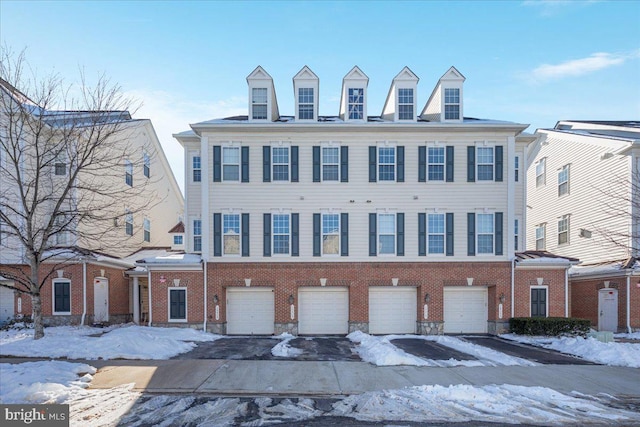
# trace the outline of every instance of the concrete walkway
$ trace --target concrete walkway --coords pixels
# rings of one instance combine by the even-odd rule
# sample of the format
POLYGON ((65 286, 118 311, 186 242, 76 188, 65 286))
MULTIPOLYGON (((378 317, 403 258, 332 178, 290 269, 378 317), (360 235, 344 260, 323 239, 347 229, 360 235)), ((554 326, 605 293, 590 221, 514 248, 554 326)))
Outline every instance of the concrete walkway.
POLYGON ((451 368, 400 366, 378 367, 365 362, 228 360, 170 360, 152 361, 115 360, 111 361, 82 361, 99 369, 91 384, 91 388, 109 388, 124 384, 135 383, 135 390, 154 393, 195 393, 238 396, 245 395, 336 396, 421 385, 442 385, 467 384, 477 386, 500 384, 547 387, 563 393, 575 391, 592 395, 603 393, 640 397, 640 369, 596 365, 590 366, 566 365, 479 367, 457 367, 451 368))

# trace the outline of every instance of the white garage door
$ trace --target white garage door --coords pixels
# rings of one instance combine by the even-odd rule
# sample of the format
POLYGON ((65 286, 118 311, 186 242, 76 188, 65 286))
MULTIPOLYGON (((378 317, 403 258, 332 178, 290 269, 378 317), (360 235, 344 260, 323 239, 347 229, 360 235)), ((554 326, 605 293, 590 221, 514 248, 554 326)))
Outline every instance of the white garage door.
POLYGON ((452 288, 444 288, 444 333, 487 333, 487 328, 488 313, 487 306, 487 288, 454 287, 452 288))
POLYGON ((371 287, 369 290, 369 332, 372 334, 387 334, 416 333, 417 309, 416 305, 417 297, 417 289, 412 287, 371 287))
POLYGON ((8 288, 0 286, 0 325, 14 318, 14 291, 8 288))
POLYGON ((344 287, 325 287, 321 288, 300 288, 298 295, 298 317, 299 321, 298 330, 299 334, 323 334, 340 335, 348 333, 349 306, 349 299, 348 288, 344 287))
POLYGON ((275 310, 274 305, 274 295, 273 288, 227 288, 227 334, 236 335, 270 335, 274 333, 275 310))

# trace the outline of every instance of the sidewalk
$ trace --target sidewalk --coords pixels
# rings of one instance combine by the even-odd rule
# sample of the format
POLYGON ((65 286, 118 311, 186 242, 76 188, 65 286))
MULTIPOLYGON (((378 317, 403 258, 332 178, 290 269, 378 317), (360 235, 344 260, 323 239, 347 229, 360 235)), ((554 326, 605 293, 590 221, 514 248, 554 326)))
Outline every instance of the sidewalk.
POLYGON ((602 394, 640 396, 640 369, 607 366, 549 365, 530 367, 515 366, 487 367, 459 367, 449 368, 402 366, 379 367, 363 362, 315 362, 244 360, 169 360, 151 361, 127 360, 97 361, 82 361, 98 368, 90 387, 96 389, 109 388, 124 384, 135 383, 135 390, 153 393, 196 393, 234 396, 253 395, 329 396, 357 394, 369 391, 385 390, 422 385, 443 385, 465 384, 479 386, 494 384, 505 384, 547 387, 563 393, 575 391, 591 395, 602 394))

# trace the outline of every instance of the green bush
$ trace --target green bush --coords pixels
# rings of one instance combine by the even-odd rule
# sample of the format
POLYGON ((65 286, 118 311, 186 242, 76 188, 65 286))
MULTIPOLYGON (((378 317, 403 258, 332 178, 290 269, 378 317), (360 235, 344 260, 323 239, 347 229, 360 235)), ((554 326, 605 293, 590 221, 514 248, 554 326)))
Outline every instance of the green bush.
POLYGON ((521 317, 517 318, 511 318, 509 321, 511 333, 522 335, 564 336, 586 336, 590 329, 590 320, 574 318, 550 317, 521 317))

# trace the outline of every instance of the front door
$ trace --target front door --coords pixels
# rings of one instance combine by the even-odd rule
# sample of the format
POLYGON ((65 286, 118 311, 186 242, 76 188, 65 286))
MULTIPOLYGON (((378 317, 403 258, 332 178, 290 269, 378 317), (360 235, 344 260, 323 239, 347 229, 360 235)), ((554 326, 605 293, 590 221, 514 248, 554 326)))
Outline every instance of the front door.
POLYGON ((617 332, 618 326, 618 290, 609 288, 599 289, 598 308, 598 331, 606 331, 617 332))
POLYGON ((104 323, 109 320, 108 301, 108 279, 104 278, 94 278, 94 323, 104 323))

